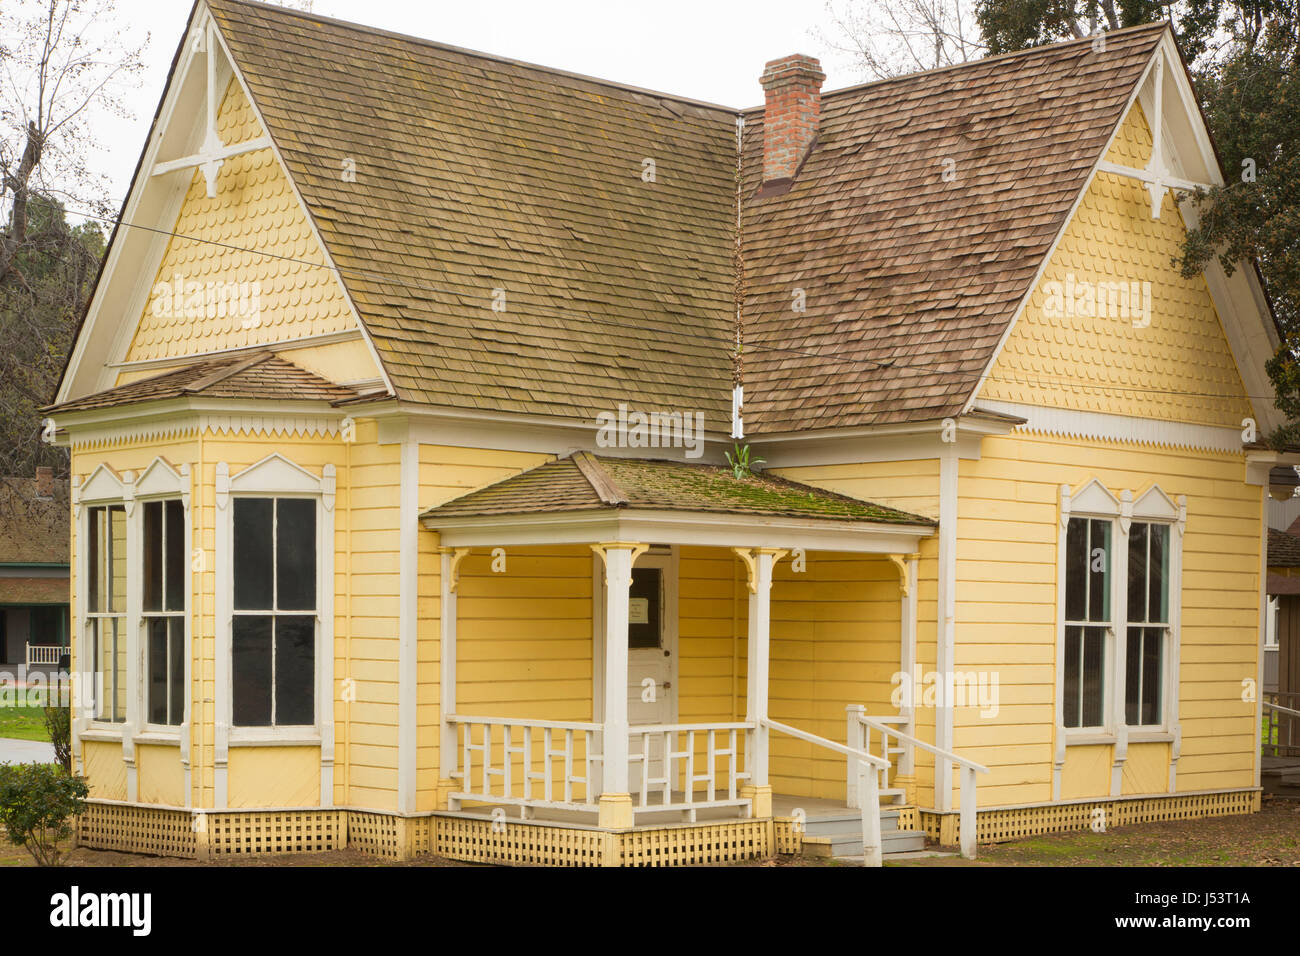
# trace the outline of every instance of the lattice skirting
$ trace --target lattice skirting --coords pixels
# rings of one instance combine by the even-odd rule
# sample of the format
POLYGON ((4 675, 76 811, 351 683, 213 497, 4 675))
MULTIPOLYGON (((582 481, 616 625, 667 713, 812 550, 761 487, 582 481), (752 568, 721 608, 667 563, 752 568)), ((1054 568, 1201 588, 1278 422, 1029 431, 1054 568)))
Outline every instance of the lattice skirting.
POLYGON ((198 813, 187 809, 155 807, 89 799, 76 827, 76 843, 81 846, 161 856, 202 859, 307 852, 320 852, 344 848, 348 841, 348 811, 312 809, 226 811, 198 813))
POLYGON ((459 861, 496 864, 552 866, 667 866, 735 862, 771 856, 774 849, 773 825, 767 820, 743 820, 612 832, 541 824, 471 819, 443 814, 403 817, 374 811, 303 809, 199 812, 91 799, 77 824, 77 841, 80 846, 146 854, 218 861, 232 857, 328 851, 350 847, 388 860, 405 860, 427 852, 459 861))
MULTIPOLYGON (((1254 813, 1260 809, 1260 790, 1241 790, 1167 796, 1108 799, 982 810, 976 814, 977 843, 993 843, 1048 833, 1087 830, 1101 824, 1107 829, 1134 824, 1254 813)), ((956 812, 942 813, 921 809, 914 811, 919 819, 915 828, 924 830, 928 838, 946 844, 956 844, 960 834, 959 816, 956 812)))

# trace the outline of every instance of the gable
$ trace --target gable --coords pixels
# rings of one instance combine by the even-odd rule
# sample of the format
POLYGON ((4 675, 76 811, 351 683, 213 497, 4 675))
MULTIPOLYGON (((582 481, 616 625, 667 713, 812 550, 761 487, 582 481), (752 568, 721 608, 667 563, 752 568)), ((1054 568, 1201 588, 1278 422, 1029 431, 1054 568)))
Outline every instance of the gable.
MULTIPOLYGON (((150 362, 295 341, 323 335, 360 331, 338 280, 329 267, 305 213, 273 151, 269 147, 226 158, 217 176, 215 194, 209 199, 203 174, 195 169, 170 240, 126 354, 125 363, 150 362)), ((237 81, 230 80, 218 110, 218 132, 226 144, 244 143, 265 133, 237 81)), ((359 340, 353 379, 370 378, 378 374, 359 340)), ((117 384, 140 375, 128 366, 117 384)))
POLYGON ((1167 27, 1154 24, 1108 34, 1103 52, 1084 39, 825 93, 817 142, 785 195, 757 199, 764 145, 762 109, 745 115, 742 214, 745 233, 746 427, 761 432, 934 420, 962 413, 1119 121, 1167 27))
MULTIPOLYGON (((1080 202, 984 383, 979 399, 1180 422, 1236 427, 1254 412, 1204 276, 1183 277, 1175 264, 1186 228, 1172 193, 1164 195, 1160 218, 1152 218, 1150 196, 1141 181, 1100 170, 1080 202)), ((1152 134, 1140 102, 1133 103, 1105 159, 1132 168, 1145 168, 1151 154, 1152 134)))

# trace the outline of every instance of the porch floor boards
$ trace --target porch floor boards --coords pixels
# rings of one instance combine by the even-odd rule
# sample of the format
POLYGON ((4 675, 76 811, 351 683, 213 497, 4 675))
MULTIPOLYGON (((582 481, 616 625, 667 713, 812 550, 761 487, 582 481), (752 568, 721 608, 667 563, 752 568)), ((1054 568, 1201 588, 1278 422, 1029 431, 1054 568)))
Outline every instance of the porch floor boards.
MULTIPOLYGON (((490 819, 497 808, 503 811, 507 822, 553 824, 595 830, 594 812, 579 811, 550 808, 532 808, 528 819, 521 819, 519 806, 486 802, 451 812, 455 815, 475 819, 490 819)), ((859 812, 838 801, 773 793, 773 817, 789 817, 797 807, 803 810, 807 820, 841 817, 859 812)), ((681 810, 660 811, 646 810, 637 813, 633 829, 654 828, 677 824, 689 824, 681 810)), ((741 815, 743 808, 733 807, 700 808, 696 812, 695 824, 746 819, 741 815)), ((683 792, 675 791, 672 796, 675 803, 685 798, 683 792)), ((662 794, 649 794, 651 802, 662 802, 662 794)), ((705 793, 699 792, 696 799, 705 799, 705 793)))

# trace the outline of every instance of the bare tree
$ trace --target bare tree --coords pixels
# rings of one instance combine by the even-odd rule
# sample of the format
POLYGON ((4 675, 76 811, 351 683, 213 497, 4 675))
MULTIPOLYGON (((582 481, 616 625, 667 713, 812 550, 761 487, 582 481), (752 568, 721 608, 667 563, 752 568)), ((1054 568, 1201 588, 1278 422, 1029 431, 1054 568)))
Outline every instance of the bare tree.
MULTIPOLYGON (((0 237, 0 287, 13 283, 28 285, 20 261, 23 252, 57 237, 33 231, 29 206, 35 193, 90 208, 95 214, 109 216, 114 212, 105 177, 95 172, 90 158, 95 144, 89 121, 106 114, 129 118, 120 98, 122 83, 142 71, 141 47, 124 47, 116 26, 115 0, 5 0, 0 9, 0 219, 5 225, 0 237)), ((46 227, 58 229, 60 225, 47 217, 46 227)))
POLYGON ((827 0, 826 9, 831 28, 814 32, 831 52, 849 60, 865 79, 878 79, 965 62, 983 55, 985 48, 980 41, 974 0, 827 0))

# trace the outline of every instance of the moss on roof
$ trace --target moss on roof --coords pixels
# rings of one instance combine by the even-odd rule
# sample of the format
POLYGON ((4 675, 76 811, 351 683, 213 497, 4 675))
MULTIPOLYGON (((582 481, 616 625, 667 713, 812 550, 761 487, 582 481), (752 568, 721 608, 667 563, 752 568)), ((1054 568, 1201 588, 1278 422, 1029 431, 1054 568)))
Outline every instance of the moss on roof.
POLYGON ((727 467, 662 460, 601 457, 580 451, 567 458, 552 461, 427 511, 423 517, 452 518, 610 509, 681 511, 851 521, 934 527, 932 519, 764 473, 738 478, 727 467))

